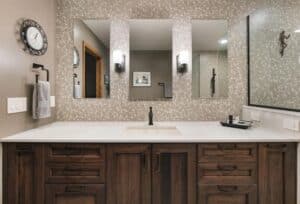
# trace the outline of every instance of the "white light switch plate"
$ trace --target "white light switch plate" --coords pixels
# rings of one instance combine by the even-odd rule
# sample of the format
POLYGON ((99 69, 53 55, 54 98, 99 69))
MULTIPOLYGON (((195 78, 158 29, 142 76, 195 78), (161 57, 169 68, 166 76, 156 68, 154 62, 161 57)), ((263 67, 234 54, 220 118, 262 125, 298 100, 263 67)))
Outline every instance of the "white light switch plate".
POLYGON ((26 112, 27 110, 27 98, 25 97, 17 97, 15 98, 7 98, 7 113, 9 114, 22 112, 26 112))
POLYGON ((55 107, 56 106, 55 101, 55 96, 51 96, 50 99, 50 105, 51 107, 55 107))
POLYGON ((290 118, 286 118, 284 119, 283 120, 283 128, 295 131, 299 131, 300 129, 299 125, 300 126, 299 120, 290 118))

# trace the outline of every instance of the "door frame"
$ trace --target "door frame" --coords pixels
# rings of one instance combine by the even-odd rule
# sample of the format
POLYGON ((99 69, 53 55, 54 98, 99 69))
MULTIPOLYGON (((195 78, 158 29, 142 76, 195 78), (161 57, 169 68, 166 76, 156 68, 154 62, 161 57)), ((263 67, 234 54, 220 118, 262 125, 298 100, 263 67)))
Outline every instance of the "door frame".
POLYGON ((82 43, 82 94, 85 99, 86 97, 86 90, 85 92, 86 85, 85 81, 86 65, 85 53, 87 52, 95 57, 96 57, 96 98, 102 98, 103 96, 104 88, 103 90, 104 82, 103 84, 104 78, 104 70, 103 61, 100 55, 96 49, 84 41, 82 43))

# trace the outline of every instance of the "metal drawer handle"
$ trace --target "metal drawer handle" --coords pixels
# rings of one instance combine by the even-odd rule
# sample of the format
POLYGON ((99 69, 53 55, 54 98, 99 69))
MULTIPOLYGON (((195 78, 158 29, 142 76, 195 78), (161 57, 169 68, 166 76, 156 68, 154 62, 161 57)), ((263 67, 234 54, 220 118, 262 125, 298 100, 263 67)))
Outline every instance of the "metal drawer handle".
POLYGON ((226 186, 218 185, 217 187, 219 191, 224 192, 234 192, 238 190, 238 187, 236 186, 226 186))
POLYGON ((218 165, 217 169, 218 167, 218 170, 225 171, 233 171, 237 169, 237 166, 235 165, 218 165))
POLYGON ((237 145, 235 144, 218 144, 218 148, 222 150, 235 150, 237 147, 237 145))
POLYGON ((74 193, 82 192, 86 191, 86 186, 66 186, 65 188, 65 192, 74 193))

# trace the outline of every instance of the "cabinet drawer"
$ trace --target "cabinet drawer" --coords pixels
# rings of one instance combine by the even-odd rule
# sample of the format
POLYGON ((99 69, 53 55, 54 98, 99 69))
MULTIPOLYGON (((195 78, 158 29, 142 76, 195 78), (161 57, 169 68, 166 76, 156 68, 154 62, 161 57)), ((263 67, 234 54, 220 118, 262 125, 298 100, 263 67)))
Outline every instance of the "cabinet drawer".
POLYGON ((100 204, 105 204, 105 185, 101 184, 50 184, 46 185, 46 190, 45 204, 100 204))
POLYGON ((105 159, 105 147, 104 145, 92 144, 51 144, 46 146, 46 160, 48 161, 61 162, 95 162, 104 161, 105 159))
POLYGON ((80 163, 78 164, 73 163, 71 164, 53 163, 49 163, 47 164, 45 172, 46 182, 51 183, 105 183, 105 168, 104 163, 100 163, 96 165, 94 164, 82 164, 80 163))
POLYGON ((257 167, 255 162, 249 163, 240 163, 234 162, 232 163, 200 163, 198 167, 199 183, 202 184, 256 184, 257 182, 257 167))
POLYGON ((255 185, 200 185, 198 190, 199 190, 198 204, 251 204, 257 204, 257 186, 255 185))
POLYGON ((198 145, 198 156, 199 162, 204 162, 223 161, 234 161, 251 162, 255 162, 257 159, 257 145, 255 144, 205 144, 201 145, 198 145))

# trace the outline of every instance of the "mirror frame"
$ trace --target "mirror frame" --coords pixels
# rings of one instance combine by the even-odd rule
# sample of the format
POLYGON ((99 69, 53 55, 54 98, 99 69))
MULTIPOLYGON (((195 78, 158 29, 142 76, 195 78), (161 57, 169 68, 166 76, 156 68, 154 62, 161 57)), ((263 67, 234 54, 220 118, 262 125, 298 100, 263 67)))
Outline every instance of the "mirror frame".
POLYGON ((274 109, 278 110, 291 111, 296 112, 300 112, 300 109, 295 109, 282 107, 272 106, 265 105, 253 104, 251 102, 251 84, 250 79, 251 81, 250 70, 251 65, 250 62, 250 15, 248 15, 247 18, 247 72, 248 70, 247 77, 247 98, 248 96, 247 102, 248 100, 247 104, 248 106, 264 108, 274 109))

